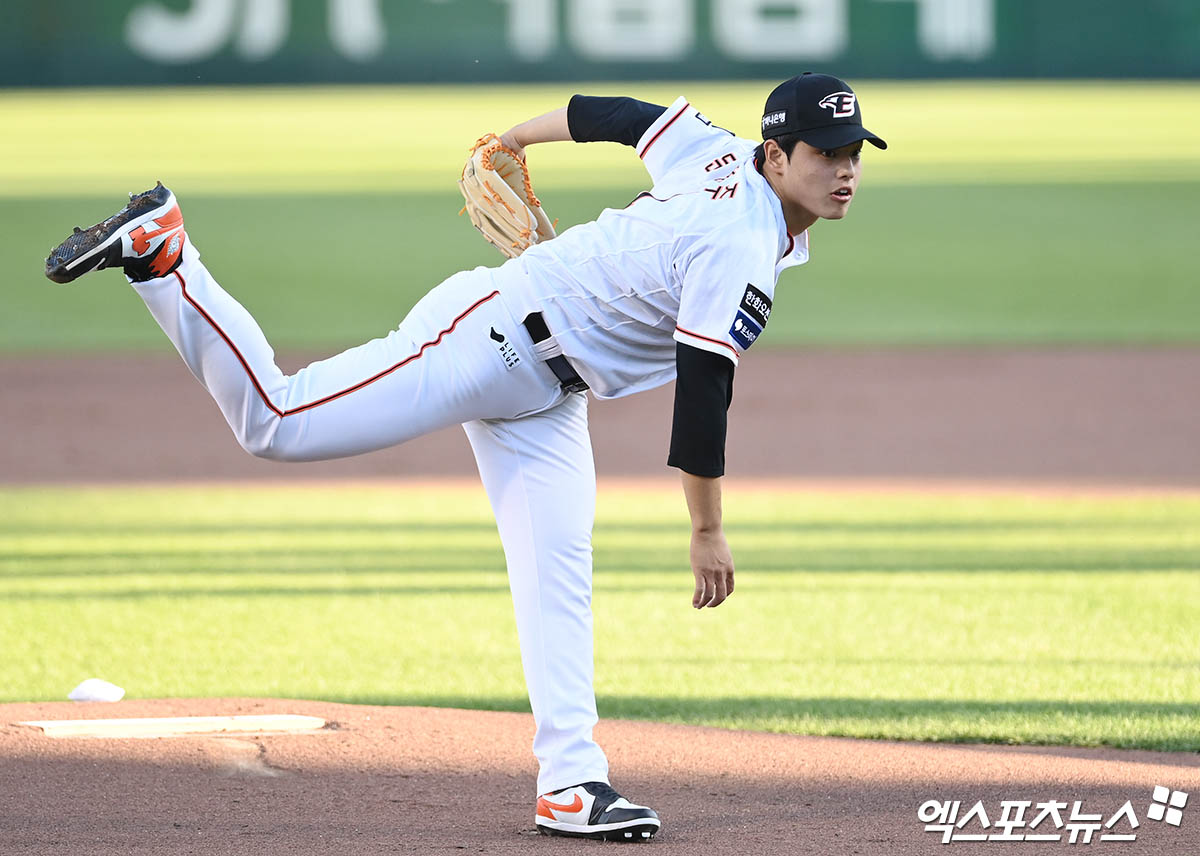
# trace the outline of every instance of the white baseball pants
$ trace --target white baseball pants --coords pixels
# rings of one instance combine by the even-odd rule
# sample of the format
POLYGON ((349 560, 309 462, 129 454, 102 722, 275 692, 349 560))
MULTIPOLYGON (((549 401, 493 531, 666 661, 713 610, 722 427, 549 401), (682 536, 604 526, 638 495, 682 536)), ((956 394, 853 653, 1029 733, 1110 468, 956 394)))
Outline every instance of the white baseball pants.
POLYGON ((254 318, 218 285, 188 241, 180 269, 164 278, 132 284, 194 374, 212 395, 241 445, 253 455, 283 461, 308 461, 348 456, 385 448, 452 424, 463 422, 494 512, 506 556, 525 677, 536 725, 534 752, 539 762, 538 795, 586 781, 607 781, 607 760, 591 734, 597 718, 594 695, 591 599, 591 533, 594 516, 595 478, 584 394, 565 394, 551 371, 533 355, 531 340, 486 268, 456 274, 425 295, 392 333, 285 376, 274 362, 274 353, 254 318))

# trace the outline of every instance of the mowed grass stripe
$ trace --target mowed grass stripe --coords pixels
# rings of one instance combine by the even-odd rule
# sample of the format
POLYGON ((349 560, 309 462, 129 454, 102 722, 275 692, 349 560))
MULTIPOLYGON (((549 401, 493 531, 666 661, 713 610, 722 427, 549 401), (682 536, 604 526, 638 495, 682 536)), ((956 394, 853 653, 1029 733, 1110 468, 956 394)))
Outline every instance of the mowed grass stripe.
MULTIPOLYGON (((1200 498, 1045 498, 797 493, 732 489, 727 498, 727 527, 739 566, 738 591, 721 609, 698 613, 690 608, 686 513, 676 491, 607 491, 601 494, 595 543, 597 686, 603 714, 788 732, 917 739, 1098 744, 1200 750, 1200 626, 1193 620, 1200 603, 1200 498)), ((268 487, 9 488, 0 493, 0 591, 7 617, 0 627, 2 699, 58 699, 84 677, 101 676, 125 686, 133 697, 234 695, 281 696, 521 710, 526 705, 502 554, 481 489, 406 489, 399 485, 291 489, 268 487)))
MULTIPOLYGON (((522 120, 565 105, 574 92, 629 95, 665 105, 682 93, 716 122, 745 137, 757 139, 762 103, 776 80, 724 84, 707 82, 552 84, 533 86, 380 86, 13 91, 0 93, 7 133, 0 139, 0 196, 82 195, 140 190, 159 177, 183 195, 336 192, 405 192, 443 189, 458 175, 467 149, 481 133, 502 131, 522 120), (130 157, 128 115, 132 104, 140 114, 154 117, 155 142, 130 157), (87 133, 63 134, 63 116, 87 133)), ((1149 86, 1135 81, 1061 82, 855 82, 869 127, 889 140, 889 152, 868 157, 875 182, 886 184, 969 182, 1131 182, 1200 178, 1200 153, 1194 145, 1200 114, 1200 84, 1157 81, 1149 86), (1155 138, 1152 154, 1128 141, 1128 129, 1164 118, 1167 124, 1155 138)), ((531 157, 539 189, 593 189, 645 181, 639 162, 622 146, 540 145, 531 157)))
MULTIPOLYGON (((181 196, 191 236, 220 282, 255 314, 276 348, 338 351, 388 333, 427 290, 456 271, 501 260, 456 213, 462 205, 453 183, 475 135, 565 103, 574 91, 626 92, 666 104, 682 91, 716 120, 752 137, 768 81, 720 85, 711 82, 501 87, 405 87, 0 91, 6 134, 0 136, 0 278, 10 285, 0 327, 0 351, 171 350, 117 273, 90 277, 78 286, 50 287, 41 275, 45 254, 77 225, 86 226, 110 214, 125 196, 161 178, 181 196), (129 156, 127 117, 130 102, 159 123, 155 144, 129 156), (64 114, 88 133, 62 134, 64 114)), ((781 279, 772 322, 758 347, 795 344, 1184 343, 1200 342, 1200 294, 1191 244, 1197 225, 1200 149, 1192 144, 1200 114, 1200 83, 965 83, 856 81, 870 126, 890 141, 888 152, 867 151, 862 187, 848 222, 814 227, 812 262, 781 279), (1150 156, 1126 138, 1150 116, 1170 117, 1150 156)), ((539 194, 562 228, 595 218, 602 208, 624 206, 649 179, 627 147, 561 143, 534 148, 531 159, 539 194)))
MULTIPOLYGON (((796 344, 1185 343, 1200 341, 1200 291, 1191 246, 1200 183, 1162 184, 1137 195, 1118 185, 879 187, 868 178, 846 221, 813 226, 811 262, 784 273, 775 292, 775 312, 757 348, 796 344), (1098 223, 1121 223, 1119 238, 1098 223)), ((426 291, 459 270, 503 261, 457 213, 462 201, 450 187, 440 194, 296 197, 284 204, 277 198, 200 197, 183 201, 190 235, 212 273, 257 319, 276 349, 304 349, 320 357, 389 333, 426 291), (386 247, 388 262, 381 266, 379 253, 386 247)), ((42 274, 44 254, 77 223, 86 226, 110 213, 122 197, 108 199, 0 200, 0 271, 9 283, 7 312, 0 316, 0 351, 129 350, 173 353, 169 343, 118 272, 101 272, 66 286, 50 284, 42 274)), ((624 206, 636 188, 544 193, 544 200, 563 226, 594 219, 603 208, 624 206)))

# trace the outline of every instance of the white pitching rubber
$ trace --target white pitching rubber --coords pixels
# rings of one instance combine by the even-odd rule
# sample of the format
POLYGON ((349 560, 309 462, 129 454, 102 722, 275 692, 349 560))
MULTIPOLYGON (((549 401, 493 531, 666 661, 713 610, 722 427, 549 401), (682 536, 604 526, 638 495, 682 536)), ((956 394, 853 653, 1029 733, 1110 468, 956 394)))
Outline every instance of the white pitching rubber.
POLYGON ((47 737, 134 738, 149 738, 217 734, 235 734, 291 733, 313 731, 326 727, 326 720, 317 717, 287 714, 266 715, 205 716, 189 717, 112 719, 34 721, 20 722, 16 724, 40 729, 47 737))

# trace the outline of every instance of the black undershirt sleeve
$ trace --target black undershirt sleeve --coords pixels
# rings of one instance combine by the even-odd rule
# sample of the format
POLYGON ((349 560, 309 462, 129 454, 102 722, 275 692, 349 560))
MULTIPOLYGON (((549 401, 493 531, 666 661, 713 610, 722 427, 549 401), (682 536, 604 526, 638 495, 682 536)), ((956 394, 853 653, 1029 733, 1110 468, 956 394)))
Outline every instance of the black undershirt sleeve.
POLYGON ((675 392, 673 423, 668 464, 693 475, 718 478, 724 474, 727 412, 733 396, 734 365, 728 358, 690 345, 676 343, 677 376, 675 392))
POLYGON ((611 141, 634 147, 648 128, 665 112, 667 108, 626 97, 587 96, 576 94, 569 100, 567 111, 568 128, 573 140, 579 142, 611 141))

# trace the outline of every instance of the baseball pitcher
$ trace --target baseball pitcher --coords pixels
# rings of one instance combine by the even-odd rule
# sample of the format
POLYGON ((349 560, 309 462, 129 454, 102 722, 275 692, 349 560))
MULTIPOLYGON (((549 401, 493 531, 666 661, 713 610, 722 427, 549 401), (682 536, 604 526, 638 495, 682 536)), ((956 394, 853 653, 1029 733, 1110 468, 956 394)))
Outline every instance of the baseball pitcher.
POLYGON ((464 425, 497 521, 508 568, 524 671, 536 727, 533 749, 539 763, 535 819, 540 832, 634 842, 649 839, 661 828, 655 811, 622 798, 610 785, 606 757, 592 737, 597 717, 593 688, 591 550, 595 489, 585 390, 604 400, 675 382, 674 422, 667 461, 679 470, 691 520, 692 606, 717 607, 734 591, 734 563, 722 529, 721 496, 727 416, 736 366, 768 325, 778 275, 810 258, 807 230, 816 220, 844 218, 859 187, 862 144, 887 145, 863 127, 860 105, 851 87, 835 77, 807 72, 778 85, 767 97, 758 144, 714 125, 682 97, 666 108, 628 98, 574 96, 566 106, 478 141, 459 181, 471 222, 510 260, 453 275, 425 295, 392 333, 285 376, 256 320, 212 278, 187 234, 175 196, 160 184, 93 228, 76 230, 46 260, 46 276, 65 283, 93 270, 120 267, 197 378, 213 396, 241 446, 254 455, 281 461, 316 461, 379 450, 452 424, 464 425), (524 156, 528 145, 559 140, 618 142, 634 148, 653 184, 627 205, 556 235, 530 184, 524 156))

